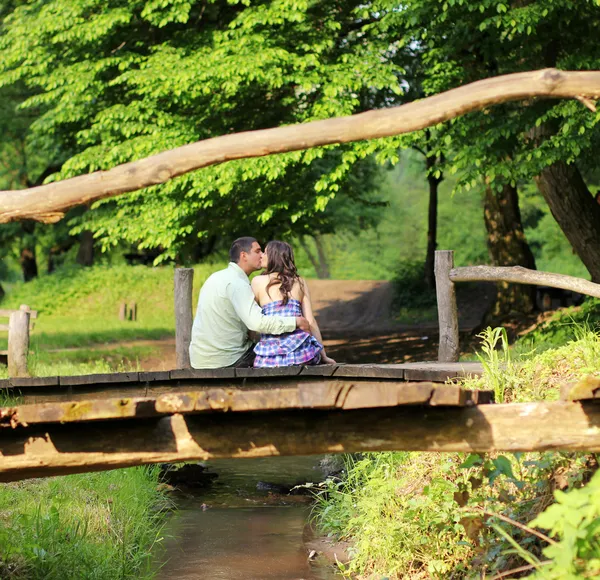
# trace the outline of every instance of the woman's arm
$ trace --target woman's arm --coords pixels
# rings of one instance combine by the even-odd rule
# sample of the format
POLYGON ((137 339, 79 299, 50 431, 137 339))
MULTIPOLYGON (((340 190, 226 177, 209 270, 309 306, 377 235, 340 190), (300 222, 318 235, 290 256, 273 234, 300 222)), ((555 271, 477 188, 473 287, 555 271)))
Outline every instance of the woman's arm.
MULTIPOLYGON (((318 325, 313 313, 312 304, 308 285, 305 280, 301 278, 300 282, 303 294, 301 303, 303 315, 309 322, 311 334, 322 344, 323 344, 322 336, 318 325)), ((336 361, 327 356, 324 347, 321 353, 321 361, 325 364, 335 364, 336 361)))

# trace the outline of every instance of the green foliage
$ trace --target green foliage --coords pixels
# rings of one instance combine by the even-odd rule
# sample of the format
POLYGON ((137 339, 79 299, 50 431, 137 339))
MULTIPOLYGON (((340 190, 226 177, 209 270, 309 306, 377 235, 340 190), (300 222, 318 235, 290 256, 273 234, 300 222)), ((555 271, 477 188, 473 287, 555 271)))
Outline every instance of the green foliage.
POLYGON ((550 319, 537 326, 531 331, 518 339, 515 346, 520 352, 535 349, 538 353, 549 348, 554 348, 564 344, 576 338, 578 332, 583 328, 593 331, 600 329, 600 299, 589 298, 579 307, 564 308, 555 312, 550 319))
MULTIPOLYGON (((364 16, 361 2, 340 3, 283 1, 250 3, 219 0, 186 2, 142 0, 119 5, 103 0, 52 1, 17 5, 3 20, 0 30, 0 87, 23 83, 33 94, 19 105, 37 113, 29 138, 38 150, 50 157, 66 158, 57 179, 112 167, 202 139, 238 132, 346 115, 393 101, 401 93, 399 73, 389 42, 370 26, 375 15, 364 16)), ((321 212, 338 192, 357 198, 365 194, 372 173, 372 162, 358 144, 231 162, 174 178, 168 183, 94 204, 93 211, 72 220, 74 231, 90 228, 105 249, 123 240, 143 248, 159 247, 170 257, 212 236, 251 231, 258 233, 277 231, 279 236, 302 232, 310 225, 334 227, 321 212)), ((387 150, 385 158, 396 154, 383 142, 370 151, 387 150)))
POLYGON ((25 481, 12 484, 3 484, 0 488, 0 544, 2 548, 0 559, 0 575, 7 580, 25 578, 70 579, 90 578, 112 580, 116 578, 151 578, 149 563, 150 551, 160 539, 161 521, 161 509, 167 505, 163 492, 158 491, 158 467, 139 467, 106 472, 25 481))
MULTIPOLYGON (((592 576, 598 568, 598 528, 600 504, 595 499, 600 481, 596 474, 589 489, 578 490, 597 467, 596 457, 582 454, 548 452, 544 453, 488 454, 379 453, 346 459, 346 476, 343 481, 329 480, 317 495, 314 520, 321 532, 352 541, 352 561, 344 567, 344 573, 369 577, 473 578, 507 572, 528 563, 538 563, 544 556, 552 562, 540 567, 535 578, 571 578, 592 576), (559 543, 550 547, 529 531, 526 524, 533 519, 532 525, 549 528, 559 543), (573 489, 567 495, 555 492, 559 504, 548 507, 548 500, 555 489, 573 489)), ((575 381, 589 374, 600 375, 600 335, 585 327, 577 327, 573 340, 540 353, 508 352, 505 332, 501 329, 489 329, 483 333, 485 372, 484 379, 462 379, 466 387, 488 388, 493 383, 498 396, 509 402, 556 399, 560 385, 575 381)))
POLYGON ((600 523, 600 472, 597 472, 585 487, 565 493, 559 490, 554 492, 556 503, 551 505, 531 522, 529 525, 550 530, 551 536, 558 536, 559 540, 543 549, 543 554, 552 561, 551 565, 540 568, 533 578, 552 580, 566 580, 596 576, 600 575, 600 545, 599 541, 600 523))
POLYGON ((506 382, 503 378, 504 374, 510 372, 511 360, 507 334, 505 329, 501 327, 492 329, 491 327, 487 327, 483 332, 477 335, 482 340, 481 349, 483 354, 477 353, 477 357, 483 367, 484 377, 484 381, 487 386, 493 390, 495 403, 504 403, 506 382), (496 348, 500 342, 501 352, 496 348))

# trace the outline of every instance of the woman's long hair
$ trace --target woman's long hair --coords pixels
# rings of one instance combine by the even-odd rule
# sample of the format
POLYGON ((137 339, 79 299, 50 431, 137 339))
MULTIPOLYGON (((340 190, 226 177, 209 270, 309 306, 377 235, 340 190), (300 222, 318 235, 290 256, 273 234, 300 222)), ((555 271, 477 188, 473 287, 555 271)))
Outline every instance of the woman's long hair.
POLYGON ((267 293, 270 297, 269 288, 274 285, 280 283, 280 291, 283 297, 283 305, 287 304, 290 298, 290 294, 295 282, 300 280, 296 267, 292 248, 288 243, 274 240, 267 243, 265 250, 268 258, 268 263, 266 268, 264 274, 277 274, 269 282, 266 288, 267 293))

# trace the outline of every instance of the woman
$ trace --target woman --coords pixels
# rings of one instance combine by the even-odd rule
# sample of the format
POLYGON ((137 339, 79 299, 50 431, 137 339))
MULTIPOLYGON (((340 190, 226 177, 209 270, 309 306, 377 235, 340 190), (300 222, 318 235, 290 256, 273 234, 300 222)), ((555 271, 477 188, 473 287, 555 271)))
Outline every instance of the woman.
POLYGON ((263 274, 256 277, 251 281, 256 300, 261 307, 265 316, 303 316, 309 321, 311 333, 297 329, 293 332, 276 336, 263 334, 255 349, 256 356, 254 367, 276 367, 298 365, 335 364, 335 361, 326 355, 319 328, 313 314, 308 285, 298 274, 294 260, 293 250, 289 244, 279 241, 271 241, 266 246, 262 264, 265 269, 263 274))

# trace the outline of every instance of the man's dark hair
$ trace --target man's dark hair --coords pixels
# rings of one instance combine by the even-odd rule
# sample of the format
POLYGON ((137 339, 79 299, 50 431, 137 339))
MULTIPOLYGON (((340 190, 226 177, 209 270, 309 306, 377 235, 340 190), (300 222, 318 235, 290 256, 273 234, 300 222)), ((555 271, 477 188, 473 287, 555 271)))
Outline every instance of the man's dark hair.
POLYGON ((257 242, 256 238, 250 237, 242 237, 235 240, 232 245, 229 251, 229 258, 230 262, 238 263, 240 258, 241 252, 245 252, 249 253, 252 247, 253 243, 257 242))

